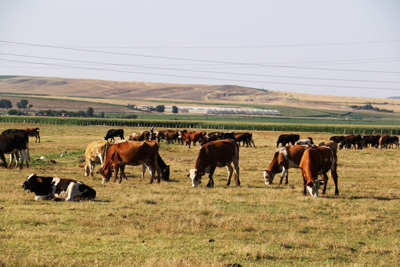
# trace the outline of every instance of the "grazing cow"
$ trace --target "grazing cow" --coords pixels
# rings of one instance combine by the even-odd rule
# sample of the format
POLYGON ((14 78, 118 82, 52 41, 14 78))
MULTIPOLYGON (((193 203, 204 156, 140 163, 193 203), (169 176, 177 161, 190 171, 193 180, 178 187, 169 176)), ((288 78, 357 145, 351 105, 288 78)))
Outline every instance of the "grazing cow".
POLYGON ((131 134, 128 140, 133 141, 144 141, 152 139, 150 137, 150 132, 148 131, 143 131, 139 133, 135 133, 131 134))
POLYGON ((352 148, 357 149, 362 149, 363 145, 363 140, 361 135, 348 135, 350 136, 345 136, 340 143, 339 148, 339 149, 346 148, 350 149, 352 148))
POLYGON ((40 142, 40 134, 39 136, 40 129, 38 128, 28 128, 24 130, 27 132, 28 136, 31 136, 36 138, 35 141, 36 143, 39 139, 39 144, 40 142))
MULTIPOLYGON (((166 164, 158 153, 157 156, 157 162, 161 172, 161 176, 163 180, 168 181, 169 181, 170 175, 170 166, 166 164)), ((148 166, 144 164, 142 166, 142 179, 144 179, 145 173, 146 166, 148 169, 148 166)), ((151 171, 149 168, 149 172, 151 171)))
POLYGON ((329 140, 332 141, 334 141, 339 144, 340 143, 345 139, 345 136, 331 136, 329 140))
POLYGON ((322 193, 325 194, 328 177, 326 173, 331 169, 331 174, 334 181, 335 187, 335 195, 339 194, 338 186, 337 163, 337 157, 333 150, 329 147, 319 146, 314 146, 306 150, 305 150, 301 160, 299 166, 301 170, 303 178, 304 188, 303 194, 306 195, 307 190, 313 197, 318 197, 318 192, 321 184, 324 184, 324 188, 322 193), (323 175, 324 180, 319 180, 317 175, 323 175))
POLYGON ((394 148, 399 149, 399 140, 398 136, 389 136, 388 141, 387 139, 388 143, 388 144, 390 148, 394 148))
POLYGON ((206 136, 206 132, 204 131, 200 131, 202 132, 181 132, 181 135, 180 135, 185 142, 189 145, 189 149, 191 145, 191 143, 192 141, 194 146, 196 143, 197 142, 201 143, 202 139, 206 136))
POLYGON ((63 179, 56 177, 46 177, 38 176, 33 173, 27 177, 25 182, 21 185, 23 189, 36 193, 35 200, 48 200, 65 201, 88 200, 93 200, 96 195, 96 191, 92 188, 86 185, 82 182, 71 179, 63 179))
POLYGON ((192 186, 194 187, 198 186, 201 182, 201 178, 206 172, 209 173, 209 181, 207 185, 208 188, 214 187, 213 175, 215 171, 216 167, 222 167, 226 166, 228 170, 228 178, 226 186, 229 186, 233 172, 232 163, 233 163, 236 174, 235 173, 235 178, 236 186, 240 186, 239 171, 239 146, 235 141, 226 139, 227 140, 219 140, 210 142, 201 147, 196 161, 194 169, 190 170, 188 175, 192 180, 192 186))
POLYGON ((264 179, 266 185, 272 184, 273 180, 277 172, 282 172, 281 177, 279 184, 281 185, 284 177, 286 177, 285 185, 289 184, 288 183, 288 169, 293 168, 298 168, 302 157, 305 150, 309 148, 309 146, 301 145, 296 145, 290 146, 283 147, 276 151, 270 164, 268 169, 264 170, 264 179))
POLYGON ((209 133, 204 136, 202 141, 200 142, 200 146, 202 146, 207 143, 212 141, 221 140, 221 138, 222 134, 219 132, 211 132, 213 133, 209 133))
POLYGON ((400 147, 399 146, 399 140, 397 136, 395 136, 383 135, 379 140, 379 148, 382 149, 383 147, 386 148, 393 148, 393 145, 396 148, 400 147))
POLYGON ((83 168, 85 172, 85 176, 89 176, 89 175, 93 177, 94 170, 96 161, 100 161, 101 165, 101 167, 103 167, 105 158, 108 148, 111 145, 105 140, 101 141, 98 141, 90 143, 87 147, 85 151, 85 162, 79 166, 83 168))
POLYGON ((279 136, 277 143, 277 147, 280 145, 278 144, 282 144, 282 146, 286 146, 286 144, 292 143, 290 144, 295 145, 295 142, 299 140, 300 136, 297 134, 283 134, 279 136))
POLYGON ((296 142, 296 145, 312 145, 314 144, 312 139, 313 138, 309 137, 306 139, 302 139, 296 142))
POLYGON ((161 130, 163 131, 159 131, 156 136, 158 140, 165 139, 168 145, 169 144, 175 142, 173 141, 178 141, 179 135, 179 131, 177 130, 161 130))
POLYGON ((21 155, 21 163, 20 167, 21 169, 25 160, 26 166, 28 169, 29 167, 29 141, 27 133, 25 131, 21 132, 4 134, 0 135, 0 159, 4 162, 4 166, 7 167, 5 159, 4 154, 16 154, 18 160, 18 155, 15 153, 19 152, 21 155))
POLYGON ((252 134, 248 132, 244 132, 246 133, 234 133, 234 140, 238 143, 243 142, 243 147, 246 144, 247 147, 251 146, 255 147, 255 145, 252 139, 252 134))
POLYGON ((155 141, 131 141, 127 142, 124 142, 112 145, 108 149, 104 165, 98 172, 102 175, 104 183, 109 181, 113 170, 114 172, 114 183, 117 179, 119 169, 121 172, 119 182, 120 184, 122 181, 122 177, 127 178, 124 171, 126 165, 135 166, 145 164, 148 168, 151 174, 151 178, 150 183, 154 183, 153 182, 156 170, 158 173, 158 182, 160 182, 160 170, 157 163, 157 158, 159 147, 158 143, 155 141))
POLYGON ((379 143, 380 135, 364 135, 363 138, 363 146, 367 148, 370 147, 375 147, 375 148, 379 147, 379 143))
POLYGON ((105 137, 104 136, 104 140, 112 139, 114 143, 115 141, 114 137, 120 136, 119 137, 122 139, 120 140, 124 139, 124 130, 122 129, 109 129, 105 137))

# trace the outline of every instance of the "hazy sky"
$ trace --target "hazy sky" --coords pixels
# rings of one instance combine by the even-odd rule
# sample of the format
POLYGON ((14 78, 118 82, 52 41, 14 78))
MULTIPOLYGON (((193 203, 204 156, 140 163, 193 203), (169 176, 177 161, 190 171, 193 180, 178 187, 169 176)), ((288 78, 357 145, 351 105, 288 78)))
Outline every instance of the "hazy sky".
POLYGON ((204 0, 200 1, 180 0, 129 0, 64 0, 0 0, 0 75, 19 75, 101 79, 105 80, 203 84, 233 84, 271 90, 331 95, 381 97, 400 96, 400 0, 337 0, 333 1, 313 0, 246 0, 204 0))

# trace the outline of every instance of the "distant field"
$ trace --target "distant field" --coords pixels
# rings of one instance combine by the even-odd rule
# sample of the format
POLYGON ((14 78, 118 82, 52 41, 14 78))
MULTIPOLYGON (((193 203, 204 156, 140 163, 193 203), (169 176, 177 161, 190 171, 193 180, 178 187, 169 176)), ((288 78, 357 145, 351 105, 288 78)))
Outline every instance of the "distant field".
MULTIPOLYGON (((400 178, 399 151, 371 149, 357 150, 342 150, 338 152, 339 163, 338 170, 340 196, 335 197, 332 179, 328 182, 327 194, 317 199, 302 196, 302 179, 298 169, 290 170, 288 186, 278 186, 276 180, 272 186, 265 186, 261 169, 267 168, 275 150, 277 137, 282 132, 268 131, 253 131, 256 148, 240 147, 240 188, 224 186, 227 174, 226 169, 216 169, 214 190, 206 188, 207 177, 203 177, 203 183, 197 188, 192 188, 186 169, 193 168, 199 147, 195 146, 190 149, 184 146, 161 143, 160 154, 167 164, 171 165, 171 181, 149 184, 149 173, 144 181, 139 178, 141 167, 127 166, 126 171, 128 179, 119 184, 110 183, 102 186, 100 176, 84 177, 83 172, 78 166, 82 162, 86 144, 103 138, 110 126, 79 126, 16 124, 0 123, 1 129, 39 126, 41 130, 41 143, 36 143, 31 139, 31 166, 29 170, 2 169, 0 175, 0 266, 239 266, 234 264, 245 266, 398 266, 400 262, 400 221, 399 196, 400 178), (60 202, 34 201, 34 196, 21 189, 21 184, 30 173, 82 180, 97 190, 96 200, 92 202, 64 203, 60 202)), ((320 133, 298 132, 303 137, 312 136, 316 143, 330 139, 330 133, 320 133)), ((127 135, 147 128, 123 127, 127 135)))

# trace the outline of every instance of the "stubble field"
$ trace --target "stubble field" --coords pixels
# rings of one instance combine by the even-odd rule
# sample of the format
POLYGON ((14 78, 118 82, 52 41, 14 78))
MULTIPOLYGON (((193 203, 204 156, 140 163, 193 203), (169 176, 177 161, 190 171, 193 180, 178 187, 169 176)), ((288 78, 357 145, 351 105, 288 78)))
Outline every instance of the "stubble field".
MULTIPOLYGON (((1 130, 12 128, 40 127, 42 142, 36 143, 30 138, 31 165, 29 169, 0 169, 0 266, 7 266, 300 266, 398 266, 400 262, 400 214, 399 201, 400 176, 399 151, 370 148, 362 150, 340 150, 338 170, 340 196, 335 196, 332 178, 328 183, 327 194, 317 199, 302 195, 303 186, 300 172, 297 168, 289 170, 289 186, 278 186, 276 177, 273 185, 264 185, 262 170, 268 166, 276 149, 276 139, 282 132, 265 132, 257 131, 252 134, 257 148, 240 147, 240 173, 241 187, 224 187, 228 173, 225 168, 218 168, 215 174, 215 188, 211 189, 205 187, 208 178, 203 176, 203 183, 197 188, 192 188, 186 170, 194 167, 199 146, 187 147, 175 144, 169 145, 161 142, 160 153, 166 163, 171 165, 171 181, 149 184, 149 173, 143 181, 140 177, 141 167, 127 166, 126 171, 128 179, 119 184, 109 183, 102 186, 100 174, 87 178, 78 166, 83 161, 84 150, 90 142, 102 140, 109 126, 57 126, 45 125, 1 124, 1 130), (21 185, 30 173, 47 176, 55 176, 80 180, 97 189, 96 201, 70 203, 34 200, 34 195, 22 190, 21 185), (46 159, 38 160, 42 155, 46 159)), ((327 141, 332 134, 326 133, 299 133, 302 138, 312 136, 315 142, 327 141)), ((126 136, 143 128, 124 127, 126 136)))

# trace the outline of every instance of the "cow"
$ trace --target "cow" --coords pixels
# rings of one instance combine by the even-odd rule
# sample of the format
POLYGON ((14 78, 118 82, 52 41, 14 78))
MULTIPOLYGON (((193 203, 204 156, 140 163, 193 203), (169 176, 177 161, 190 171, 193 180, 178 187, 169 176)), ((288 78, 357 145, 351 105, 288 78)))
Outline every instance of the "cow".
POLYGON ((173 141, 178 141, 179 135, 179 131, 177 130, 164 130, 157 132, 156 137, 159 142, 161 139, 165 139, 168 145, 169 144, 175 142, 173 141))
POLYGON ((399 140, 398 136, 389 136, 388 141, 387 139, 388 143, 388 144, 390 148, 394 148, 399 149, 399 140))
POLYGON ((290 146, 283 147, 277 150, 274 154, 272 161, 267 169, 263 170, 265 183, 267 185, 272 184, 273 180, 277 172, 282 172, 281 177, 279 184, 281 185, 284 177, 286 178, 285 185, 289 184, 288 183, 288 169, 293 168, 298 168, 303 154, 305 150, 309 148, 309 146, 301 145, 296 145, 290 146))
POLYGON ((363 146, 367 148, 370 147, 375 147, 375 148, 379 147, 379 143, 380 135, 364 135, 363 138, 363 146))
MULTIPOLYGON (((163 180, 168 181, 169 181, 170 175, 170 166, 165 163, 159 154, 158 152, 157 155, 157 163, 159 167, 161 172, 161 176, 163 180)), ((144 179, 145 173, 145 169, 149 167, 145 164, 143 164, 142 167, 142 179, 144 179)), ((149 172, 151 171, 149 168, 149 172)))
POLYGON ((215 171, 216 167, 222 167, 226 166, 228 170, 228 178, 226 186, 229 186, 233 172, 232 163, 233 163, 235 171, 235 178, 236 186, 240 186, 239 171, 239 147, 237 143, 233 140, 225 139, 227 140, 220 140, 212 141, 204 145, 200 148, 194 169, 189 170, 188 178, 189 176, 192 181, 192 186, 194 187, 198 186, 201 182, 202 177, 205 173, 209 173, 209 181, 207 185, 208 189, 214 187, 213 175, 215 171))
POLYGON ((255 147, 255 145, 252 139, 252 134, 248 132, 244 132, 246 133, 234 133, 234 140, 238 143, 242 142, 244 147, 245 143, 247 147, 251 146, 255 147))
POLYGON ((192 141, 194 146, 196 143, 197 142, 201 143, 202 139, 206 136, 206 132, 205 131, 202 131, 198 132, 181 132, 180 135, 183 140, 189 145, 189 149, 191 145, 191 143, 192 141))
POLYGON ((350 148, 358 149, 362 149, 363 145, 363 140, 361 135, 348 135, 350 136, 345 136, 340 143, 339 148, 340 149, 345 148, 352 149, 350 148))
POLYGON ((280 143, 282 146, 286 146, 286 144, 292 143, 290 144, 295 145, 295 142, 299 140, 300 138, 301 137, 297 134, 283 134, 279 136, 276 147, 278 147, 280 143))
POLYGON ((338 148, 338 144, 333 140, 331 140, 327 142, 323 142, 319 143, 319 146, 325 146, 330 147, 333 151, 334 149, 334 153, 337 154, 338 148))
POLYGON ((222 133, 218 132, 211 132, 213 133, 209 133, 205 135, 200 143, 200 146, 202 146, 207 143, 212 141, 221 140, 222 133))
POLYGON ((122 139, 120 140, 124 139, 124 130, 122 129, 109 129, 105 137, 104 136, 104 140, 112 139, 114 143, 115 141, 114 137, 120 136, 119 137, 122 139))
POLYGON ((38 128, 28 128, 24 130, 27 132, 28 136, 34 137, 36 138, 35 140, 35 144, 39 139, 39 144, 40 142, 40 133, 39 135, 40 129, 38 128))
POLYGON ((94 200, 97 191, 82 182, 71 179, 63 179, 56 177, 49 177, 37 176, 34 172, 27 177, 25 182, 22 184, 22 188, 36 194, 35 200, 44 200, 67 201, 94 200))
POLYGON ((339 195, 338 185, 337 164, 337 156, 334 152, 334 150, 329 147, 319 146, 313 146, 305 150, 301 159, 299 166, 301 170, 303 179, 304 189, 303 194, 306 195, 308 191, 314 198, 319 196, 318 192, 321 184, 324 184, 324 188, 322 194, 325 194, 327 185, 328 177, 326 173, 331 169, 331 175, 334 181, 335 187, 335 195, 339 195), (318 179, 318 175, 323 175, 324 180, 318 179))
POLYGON ((12 133, 4 134, 0 135, 0 159, 4 162, 4 166, 7 167, 5 159, 4 154, 16 154, 18 160, 18 154, 15 153, 19 152, 21 155, 21 161, 20 170, 22 167, 25 160, 26 167, 29 168, 29 141, 27 133, 25 131, 23 132, 12 133))
POLYGON ((298 145, 312 145, 314 144, 312 138, 310 137, 306 138, 308 139, 303 139, 299 140, 294 144, 298 145))
POLYGON ((151 174, 151 178, 150 183, 154 183, 153 182, 156 170, 158 173, 158 182, 160 182, 160 170, 157 163, 157 157, 159 148, 159 144, 155 141, 131 141, 127 142, 124 142, 112 145, 108 149, 104 165, 98 172, 102 175, 104 183, 109 181, 113 170, 114 172, 114 182, 116 182, 119 170, 121 172, 119 182, 120 184, 122 181, 122 177, 127 178, 124 171, 126 165, 136 166, 139 165, 146 164, 151 174))
POLYGON ((345 139, 345 136, 331 136, 329 140, 332 141, 334 141, 339 144, 340 143, 345 139))
POLYGON ((395 136, 383 135, 379 140, 379 148, 382 149, 383 147, 388 148, 392 148, 394 146, 396 148, 400 147, 399 146, 399 140, 397 136, 395 136))
POLYGON ((149 131, 143 131, 139 133, 134 133, 129 136, 128 140, 133 141, 144 141, 152 139, 150 137, 151 135, 149 131))
POLYGON ((105 157, 108 149, 110 145, 107 140, 101 140, 103 141, 98 141, 90 143, 87 147, 85 151, 85 162, 78 166, 84 168, 85 174, 85 176, 91 176, 93 177, 94 170, 96 161, 100 161, 102 167, 104 164, 105 157))

